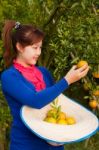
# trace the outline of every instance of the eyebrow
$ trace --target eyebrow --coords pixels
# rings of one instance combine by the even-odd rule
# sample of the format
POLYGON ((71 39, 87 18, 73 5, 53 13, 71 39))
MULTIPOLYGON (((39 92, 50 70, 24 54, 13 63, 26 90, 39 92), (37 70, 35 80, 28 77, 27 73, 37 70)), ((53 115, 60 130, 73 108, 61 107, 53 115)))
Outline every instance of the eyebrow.
POLYGON ((33 46, 42 46, 42 44, 38 45, 40 44, 33 44, 33 46))

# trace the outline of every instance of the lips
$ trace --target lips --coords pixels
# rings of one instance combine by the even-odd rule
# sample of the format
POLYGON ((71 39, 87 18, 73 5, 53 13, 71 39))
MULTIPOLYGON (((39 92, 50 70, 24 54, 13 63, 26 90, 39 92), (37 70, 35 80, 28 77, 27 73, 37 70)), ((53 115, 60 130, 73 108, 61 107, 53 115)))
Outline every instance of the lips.
POLYGON ((38 57, 33 57, 34 60, 38 60, 38 57))

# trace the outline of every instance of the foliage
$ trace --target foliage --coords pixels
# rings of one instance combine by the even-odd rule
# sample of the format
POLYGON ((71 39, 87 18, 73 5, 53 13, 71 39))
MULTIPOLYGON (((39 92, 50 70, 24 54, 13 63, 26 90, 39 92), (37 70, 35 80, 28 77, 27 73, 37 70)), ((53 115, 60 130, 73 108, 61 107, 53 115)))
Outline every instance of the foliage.
POLYGON ((4 150, 3 149, 7 150, 9 139, 9 128, 11 124, 11 120, 13 120, 11 118, 10 111, 3 95, 1 91, 1 87, 0 90, 0 150, 4 150))
MULTIPOLYGON (((22 23, 31 23, 41 28, 46 33, 45 36, 42 52, 42 54, 38 62, 38 65, 42 65, 48 68, 52 73, 56 80, 58 80, 63 77, 72 66, 72 65, 77 63, 81 59, 86 60, 90 66, 90 70, 87 77, 71 86, 66 92, 68 96, 76 98, 81 104, 95 112, 99 117, 99 96, 94 96, 92 91, 99 87, 99 77, 97 78, 94 77, 94 73, 97 73, 99 76, 99 1, 95 0, 74 0, 70 1, 66 0, 44 0, 46 1, 40 0, 13 0, 15 1, 9 0, 0 0, 0 72, 2 72, 5 68, 3 57, 3 52, 4 50, 1 37, 2 35, 2 28, 4 23, 6 19, 13 19, 22 23), (88 104, 91 98, 96 99, 98 103, 98 107, 94 110, 89 108, 88 104), (87 82, 87 92, 83 87, 87 82), (82 97, 78 94, 82 92, 82 97), (92 86, 88 86, 89 83, 92 86), (82 100, 83 96, 85 99, 82 100)), ((0 114, 0 128, 2 129, 2 133, 6 132, 7 123, 9 127, 11 121, 10 114, 9 110, 1 92, 0 94, 0 107, 1 105, 0 114), (4 132, 3 130, 4 127, 4 132)), ((68 149, 72 147, 80 147, 80 144, 75 144, 70 146, 66 146, 68 149)), ((94 140, 89 141, 94 145, 96 139, 97 142, 97 134, 94 140)), ((91 149, 96 146, 91 146, 90 149, 91 149)), ((98 145, 96 141, 96 145, 98 145)))
POLYGON ((68 149, 73 150, 98 150, 99 146, 98 140, 99 136, 99 131, 97 134, 93 136, 90 140, 88 139, 87 138, 86 143, 85 145, 85 141, 81 142, 78 142, 74 144, 75 143, 71 144, 66 144, 65 147, 66 150, 68 149))

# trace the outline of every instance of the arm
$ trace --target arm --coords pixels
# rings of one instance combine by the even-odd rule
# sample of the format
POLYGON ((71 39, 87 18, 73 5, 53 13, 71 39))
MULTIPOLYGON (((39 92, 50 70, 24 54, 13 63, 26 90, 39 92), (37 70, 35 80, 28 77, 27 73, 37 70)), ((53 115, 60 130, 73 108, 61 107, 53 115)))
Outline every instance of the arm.
POLYGON ((8 71, 9 72, 4 72, 1 77, 2 86, 3 92, 8 94, 10 96, 16 100, 20 102, 24 105, 28 105, 28 106, 40 109, 41 108, 46 105, 52 101, 58 96, 67 88, 68 88, 68 84, 66 80, 64 78, 59 81, 55 84, 50 87, 43 90, 39 92, 36 92, 34 91, 26 85, 18 75, 14 72, 8 71))

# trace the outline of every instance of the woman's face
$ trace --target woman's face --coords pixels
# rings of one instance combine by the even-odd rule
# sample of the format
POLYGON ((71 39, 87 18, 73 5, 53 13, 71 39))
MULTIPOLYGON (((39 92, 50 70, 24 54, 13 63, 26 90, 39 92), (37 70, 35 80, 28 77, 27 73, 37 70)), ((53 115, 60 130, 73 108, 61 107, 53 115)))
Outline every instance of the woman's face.
POLYGON ((21 59, 21 64, 22 62, 24 66, 26 66, 35 65, 41 53, 42 41, 39 42, 32 45, 27 46, 23 48, 20 50, 19 49, 20 53, 19 51, 19 56, 21 59))

